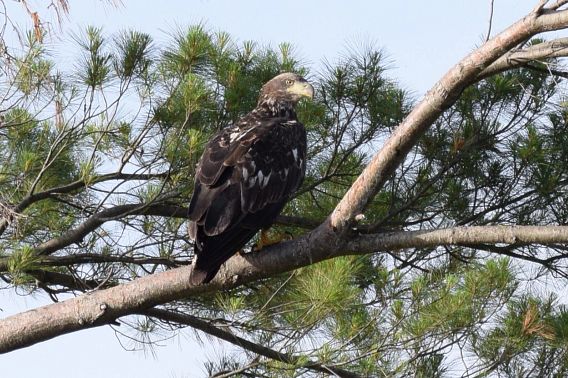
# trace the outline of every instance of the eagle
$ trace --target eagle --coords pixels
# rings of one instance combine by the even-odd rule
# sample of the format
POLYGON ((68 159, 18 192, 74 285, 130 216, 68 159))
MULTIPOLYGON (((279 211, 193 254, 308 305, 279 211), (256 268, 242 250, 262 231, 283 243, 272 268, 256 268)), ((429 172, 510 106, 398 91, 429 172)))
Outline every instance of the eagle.
POLYGON ((315 89, 302 77, 294 73, 281 73, 262 86, 256 107, 233 124, 224 128, 211 138, 206 145, 196 169, 194 191, 190 201, 188 213, 190 238, 194 240, 194 248, 196 259, 189 281, 194 285, 210 282, 225 262, 238 251, 261 229, 269 228, 290 198, 299 188, 305 175, 307 142, 305 128, 297 119, 295 107, 299 100, 306 97, 312 99, 315 89))

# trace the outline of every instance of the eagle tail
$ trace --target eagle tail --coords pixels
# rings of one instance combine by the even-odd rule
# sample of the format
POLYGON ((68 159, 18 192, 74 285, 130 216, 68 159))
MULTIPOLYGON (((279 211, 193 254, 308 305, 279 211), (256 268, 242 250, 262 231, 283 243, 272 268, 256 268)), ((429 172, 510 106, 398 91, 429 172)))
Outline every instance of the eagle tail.
POLYGON ((211 281, 225 262, 238 251, 256 234, 257 230, 237 226, 219 235, 204 237, 202 227, 198 226, 195 248, 197 259, 189 278, 192 285, 198 285, 207 283, 211 281))

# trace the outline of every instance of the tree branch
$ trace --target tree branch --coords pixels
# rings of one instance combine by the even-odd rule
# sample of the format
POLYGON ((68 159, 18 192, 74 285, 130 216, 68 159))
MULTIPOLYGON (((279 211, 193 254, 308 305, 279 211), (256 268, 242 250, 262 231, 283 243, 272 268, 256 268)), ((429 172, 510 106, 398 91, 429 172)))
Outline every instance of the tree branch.
POLYGON ((140 312, 157 305, 197 295, 236 287, 249 282, 269 277, 334 257, 405 248, 420 248, 447 245, 470 245, 482 243, 504 243, 512 245, 568 243, 568 226, 481 226, 477 227, 461 227, 439 230, 398 232, 374 235, 361 235, 348 242, 346 248, 331 247, 327 250, 314 251, 310 247, 308 236, 269 247, 264 250, 244 255, 236 255, 228 261, 210 284, 195 286, 190 285, 189 278, 192 266, 178 268, 144 277, 122 285, 98 291, 22 313, 0 320, 0 353, 4 353, 71 332, 111 323, 120 317, 140 312))
POLYGON ((101 286, 102 282, 94 280, 82 280, 74 276, 56 272, 36 269, 26 272, 38 281, 38 285, 46 289, 46 285, 56 285, 73 290, 83 292, 94 289, 101 286))
MULTIPOLYGON (((134 204, 120 205, 110 208, 104 209, 94 214, 74 229, 70 229, 62 235, 45 242, 33 249, 36 256, 46 256, 52 253, 75 243, 79 243, 90 233, 106 222, 122 218, 127 216, 140 215, 161 216, 168 217, 187 218, 187 208, 175 205, 159 204, 134 204)), ((8 261, 9 257, 0 258, 0 272, 8 270, 8 261)), ((62 261, 69 261, 71 264, 73 259, 81 262, 77 256, 72 259, 70 258, 58 257, 62 261)), ((106 261, 110 261, 113 257, 109 257, 106 261)), ((124 261, 124 257, 116 261, 124 261)))
MULTIPOLYGON (((548 7, 545 9, 549 9, 556 10, 568 3, 568 1, 566 0, 557 0, 556 2, 552 4, 548 7)), ((549 1, 547 0, 545 1, 541 0, 542 7, 549 1)))
MULTIPOLYGON (((87 186, 87 183, 83 180, 77 180, 71 183, 28 195, 18 204, 11 209, 16 214, 21 213, 31 205, 37 202, 51 197, 56 194, 65 194, 74 192, 87 186)), ((145 174, 128 174, 120 172, 112 173, 101 175, 92 179, 90 184, 91 186, 98 183, 115 180, 123 180, 127 181, 136 180, 141 180, 162 179, 167 177, 169 173, 145 174)), ((0 220, 0 236, 6 229, 12 220, 11 217, 5 217, 0 220)))
MULTIPOLYGON (((299 357, 290 354, 279 352, 275 350, 247 340, 232 333, 221 329, 205 321, 190 315, 186 314, 154 308, 139 312, 139 314, 156 318, 164 321, 187 325, 254 353, 271 359, 293 365, 297 365, 300 361, 299 357)), ((311 361, 296 367, 315 371, 334 374, 339 377, 350 378, 356 378, 360 376, 343 369, 311 361)))
POLYGON ((564 57, 568 54, 568 38, 560 38, 554 40, 541 43, 520 50, 512 51, 498 59, 485 69, 478 75, 478 79, 483 79, 496 74, 515 68, 525 66, 527 63, 537 61, 542 61, 553 58, 564 57))
MULTIPOLYGON (((179 259, 167 257, 134 256, 129 254, 113 255, 105 255, 94 253, 85 253, 81 254, 75 254, 63 256, 43 256, 37 259, 34 263, 51 267, 58 266, 65 266, 83 264, 108 263, 115 262, 124 264, 143 265, 162 265, 170 267, 174 267, 191 264, 191 259, 179 259)), ((0 266, 2 266, 2 259, 0 259, 0 266)))
POLYGON ((85 236, 106 222, 133 215, 149 215, 175 217, 185 218, 187 214, 186 208, 172 205, 158 204, 130 204, 126 205, 120 205, 105 209, 94 214, 77 227, 68 231, 59 237, 50 240, 41 244, 35 248, 36 255, 47 255, 72 244, 81 242, 85 236))
POLYGON ((468 55, 446 73, 435 85, 397 128, 378 153, 373 158, 342 199, 324 224, 316 232, 315 239, 321 248, 325 248, 333 240, 339 242, 341 235, 347 231, 355 216, 363 212, 367 205, 406 156, 417 140, 440 115, 455 102, 465 87, 478 80, 481 73, 504 54, 536 34, 547 31, 562 29, 568 26, 568 10, 557 11, 545 10, 537 7, 534 11, 488 41, 468 55))
POLYGON ((552 245, 558 243, 568 243, 568 226, 471 226, 469 227, 457 227, 444 229, 413 231, 405 231, 371 235, 360 235, 347 243, 347 249, 358 254, 374 252, 382 250, 388 250, 408 248, 420 248, 435 247, 445 245, 460 245, 465 246, 470 245, 503 243, 512 246, 520 246, 530 244, 552 245))

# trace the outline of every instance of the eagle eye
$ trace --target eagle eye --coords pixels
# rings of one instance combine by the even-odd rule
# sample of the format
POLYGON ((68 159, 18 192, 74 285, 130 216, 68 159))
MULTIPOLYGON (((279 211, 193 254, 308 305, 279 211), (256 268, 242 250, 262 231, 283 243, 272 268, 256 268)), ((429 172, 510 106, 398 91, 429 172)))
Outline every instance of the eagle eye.
POLYGON ((293 80, 292 79, 288 79, 285 81, 286 85, 291 86, 293 84, 293 80))

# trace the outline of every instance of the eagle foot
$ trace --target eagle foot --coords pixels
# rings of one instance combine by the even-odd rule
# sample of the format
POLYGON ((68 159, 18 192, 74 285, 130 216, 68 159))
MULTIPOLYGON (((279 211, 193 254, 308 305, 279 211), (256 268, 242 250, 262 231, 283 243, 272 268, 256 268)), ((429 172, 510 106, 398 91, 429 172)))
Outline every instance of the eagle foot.
POLYGON ((285 232, 278 232, 273 230, 267 229, 262 229, 258 241, 254 247, 253 246, 253 251, 258 251, 262 249, 272 245, 277 244, 285 240, 291 240, 293 236, 289 233, 285 232))

